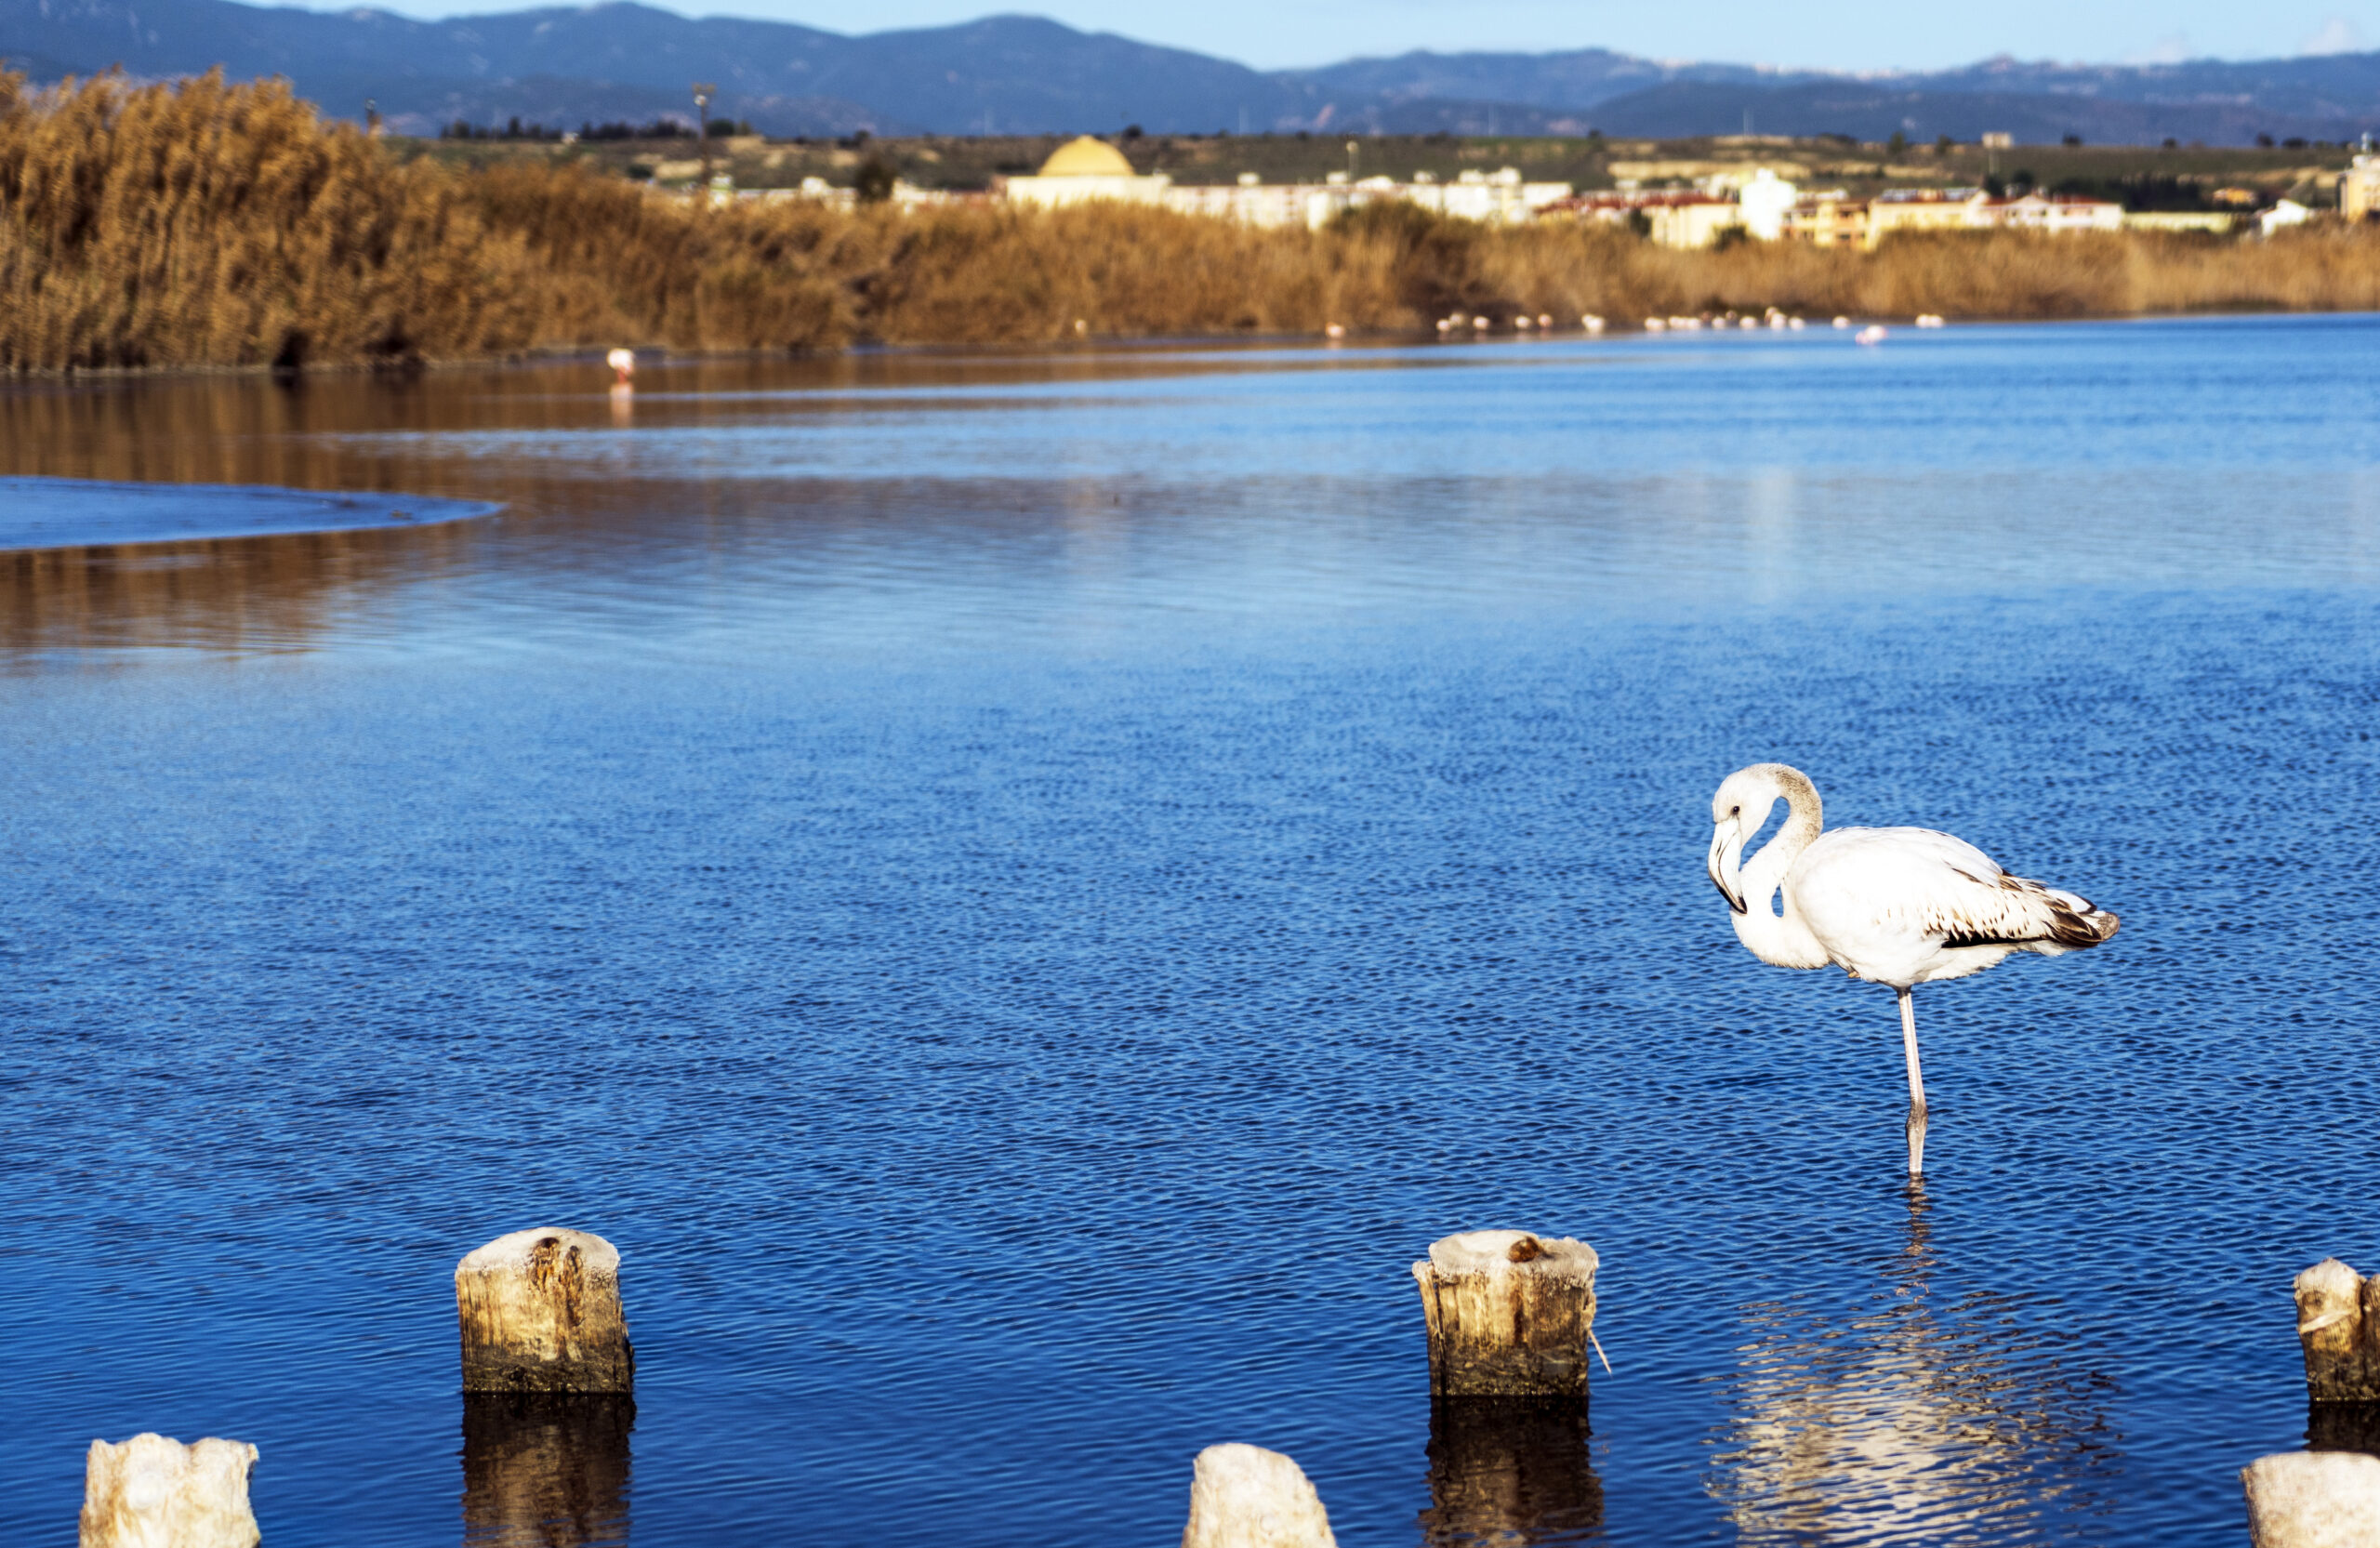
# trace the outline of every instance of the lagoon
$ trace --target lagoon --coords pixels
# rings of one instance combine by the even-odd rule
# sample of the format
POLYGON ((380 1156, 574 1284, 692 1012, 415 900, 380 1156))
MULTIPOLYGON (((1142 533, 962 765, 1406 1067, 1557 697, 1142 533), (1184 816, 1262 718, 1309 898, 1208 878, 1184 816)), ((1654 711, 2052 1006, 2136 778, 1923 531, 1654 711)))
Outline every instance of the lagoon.
POLYGON ((2237 1543, 2241 1464, 2307 1439, 2289 1277, 2324 1255, 2380 1267, 2368 911, 2380 672, 2380 318, 2330 317, 1952 328, 1860 350, 1832 332, 1324 351, 1191 347, 665 364, 618 397, 588 364, 377 379, 131 381, 0 394, 0 476, 269 486, 502 505, 450 523, 0 553, 0 1400, 10 1541, 69 1543, 85 1445, 144 1429, 255 1441, 258 1515, 273 1543, 510 1542, 468 1471, 450 1289, 455 1260, 506 1230, 575 1224, 617 1242, 640 1370, 633 1430, 586 1436, 575 1541, 1106 1545, 1178 1540, 1194 1452, 1236 1438, 1296 1456, 1350 1548, 1448 1542, 1410 1262, 1448 1231, 1513 1224, 1589 1239, 1604 1258, 1591 1435, 1538 1468, 1527 1540, 1548 1543, 2237 1543), (1701 873, 1711 789, 1734 767, 1773 757, 1813 774, 1834 822, 1937 825, 2124 916, 2115 943, 1920 994, 1934 1121, 1923 1189, 1901 1178, 1898 1027, 1884 990, 1753 962, 1701 873))

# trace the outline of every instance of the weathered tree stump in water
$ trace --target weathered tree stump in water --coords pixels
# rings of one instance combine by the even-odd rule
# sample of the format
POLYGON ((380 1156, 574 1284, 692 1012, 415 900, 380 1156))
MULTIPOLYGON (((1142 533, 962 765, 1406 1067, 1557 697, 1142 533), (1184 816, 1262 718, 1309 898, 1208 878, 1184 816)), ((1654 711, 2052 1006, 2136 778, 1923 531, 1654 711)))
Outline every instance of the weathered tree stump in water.
POLYGON ((1496 1396, 1584 1399, 1588 1392, 1588 1349, 1595 1306, 1596 1252, 1583 1242, 1507 1230, 1454 1235, 1432 1244, 1429 1260, 1413 1264, 1427 1320, 1433 1396, 1496 1396))
POLYGON ((2365 1280, 2345 1263, 2333 1257, 2297 1275, 2294 1287, 2309 1396, 2317 1403, 2380 1401, 2380 1275, 2365 1280))
POLYGON ((483 1246, 460 1261, 455 1276, 462 1350, 463 1390, 474 1392, 626 1393, 632 1389, 633 1357, 618 1290, 618 1253, 610 1243, 590 1234, 560 1228, 516 1232, 483 1246))
POLYGON ((1246 1444, 1227 1443, 1206 1448, 1195 1460, 1189 1515, 1181 1548, 1335 1548, 1335 1540, 1317 1493, 1292 1458, 1246 1444))
POLYGON ((254 1548, 261 1537, 248 1500, 248 1474, 258 1454, 255 1445, 211 1437, 188 1445, 149 1432, 116 1445, 95 1439, 87 1454, 86 1496, 80 1517, 80 1548, 254 1548))
POLYGON ((2241 1471, 2253 1548, 2369 1548, 2380 1540, 2380 1459, 2354 1452, 2306 1452, 2275 1454, 2261 1458, 2241 1471))

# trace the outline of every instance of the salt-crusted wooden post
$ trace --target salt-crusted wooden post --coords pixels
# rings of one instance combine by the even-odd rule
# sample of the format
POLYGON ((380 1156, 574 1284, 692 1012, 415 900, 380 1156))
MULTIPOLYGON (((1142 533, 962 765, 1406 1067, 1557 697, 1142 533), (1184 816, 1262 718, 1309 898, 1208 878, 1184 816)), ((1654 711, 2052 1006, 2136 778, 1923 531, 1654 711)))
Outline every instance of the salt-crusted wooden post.
POLYGON ((2295 1277, 2294 1290, 2309 1397, 2317 1403, 2380 1401, 2380 1275, 2367 1280, 2334 1257, 2311 1266, 2295 1277))
POLYGON ((536 1229, 505 1235, 463 1258, 456 1272, 464 1392, 626 1393, 632 1389, 633 1357, 618 1290, 618 1253, 609 1242, 591 1234, 565 1229, 536 1229))
POLYGON ((261 1537, 248 1500, 249 1472, 258 1454, 252 1444, 210 1437, 187 1446, 151 1432, 115 1445, 94 1439, 87 1455, 85 1501, 80 1516, 80 1548, 255 1548, 261 1537))
POLYGON ((2253 1548, 2367 1548, 2380 1541, 2380 1459, 2360 1453, 2303 1451, 2263 1456, 2241 1471, 2253 1548))
POLYGON ((1432 1394, 1436 1397, 1501 1396, 1583 1399, 1588 1394, 1588 1347, 1595 1307, 1593 1281, 1598 1257, 1591 1247, 1574 1239, 1540 1237, 1521 1231, 1501 1230, 1458 1234, 1433 1243, 1428 1260, 1413 1264, 1427 1320, 1432 1394))
POLYGON ((1292 1458, 1246 1444, 1227 1443, 1208 1448, 1196 1458, 1188 1519, 1181 1548, 1335 1548, 1335 1541, 1317 1493, 1292 1458))

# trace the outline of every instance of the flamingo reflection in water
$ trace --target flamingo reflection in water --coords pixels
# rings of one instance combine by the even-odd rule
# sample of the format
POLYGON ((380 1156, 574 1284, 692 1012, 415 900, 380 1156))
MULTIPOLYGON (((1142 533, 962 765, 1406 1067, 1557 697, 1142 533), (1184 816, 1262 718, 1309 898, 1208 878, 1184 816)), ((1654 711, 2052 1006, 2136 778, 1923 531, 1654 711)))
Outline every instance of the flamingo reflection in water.
POLYGON ((2107 1376, 2071 1367, 2069 1341, 2056 1328, 2027 1328, 2018 1298, 1982 1288, 1940 1300, 1935 1282, 1944 1270, 1928 1237, 1925 1184, 1910 1181, 1905 1239, 1885 1264, 1865 1308, 1851 1316, 1793 1297, 1751 1303, 1741 1312, 1748 1328, 1707 1489, 1727 1506, 1740 1543, 1921 1542, 1931 1545, 2066 1540, 2109 1505, 2099 1467, 2114 1436, 2106 1408, 2116 1394, 2107 1376))

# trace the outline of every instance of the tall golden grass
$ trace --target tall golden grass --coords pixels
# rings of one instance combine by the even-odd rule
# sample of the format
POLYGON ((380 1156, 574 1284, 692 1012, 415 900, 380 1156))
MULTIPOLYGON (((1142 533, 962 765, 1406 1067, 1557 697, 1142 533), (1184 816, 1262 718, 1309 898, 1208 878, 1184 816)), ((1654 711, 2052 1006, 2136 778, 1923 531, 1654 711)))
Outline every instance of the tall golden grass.
POLYGON ((1557 222, 1493 230, 1398 205, 1371 205, 1320 231, 1259 230, 1149 208, 1104 205, 1046 212, 994 206, 840 211, 799 202, 707 208, 566 167, 522 164, 475 173, 392 158, 350 126, 324 123, 280 82, 235 85, 215 76, 139 87, 110 76, 38 92, 0 75, 0 371, 292 365, 490 358, 533 350, 628 342, 701 351, 832 349, 853 343, 1028 343, 1065 338, 1416 329, 1448 312, 1635 318, 1724 308, 1859 314, 2048 317, 2235 310, 2380 309, 2380 236, 2337 226, 2261 242, 2158 234, 2038 237, 2011 233, 1899 237, 1874 254, 1775 243, 1688 253, 1659 249, 1622 231, 1557 222))

